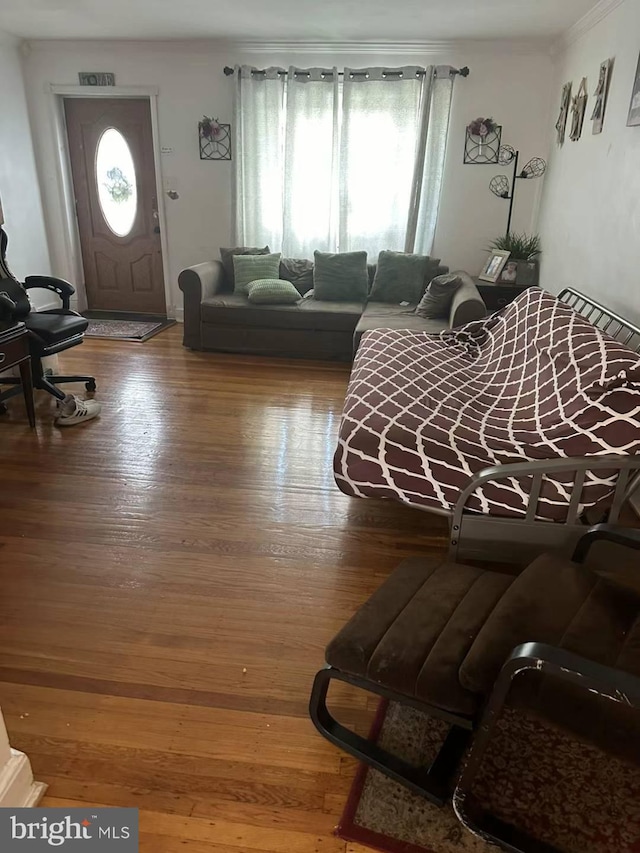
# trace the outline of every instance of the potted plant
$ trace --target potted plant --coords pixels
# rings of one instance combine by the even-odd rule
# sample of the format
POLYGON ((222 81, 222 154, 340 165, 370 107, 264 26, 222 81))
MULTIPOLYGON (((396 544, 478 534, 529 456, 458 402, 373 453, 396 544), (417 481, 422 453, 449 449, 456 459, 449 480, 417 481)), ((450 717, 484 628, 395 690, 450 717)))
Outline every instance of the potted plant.
POLYGON ((541 253, 540 239, 539 235, 528 235, 524 233, 520 234, 511 232, 494 240, 490 245, 491 250, 509 251, 509 260, 503 272, 500 280, 513 282, 525 287, 539 284, 539 257, 541 253), (513 268, 515 261, 515 271, 513 268))

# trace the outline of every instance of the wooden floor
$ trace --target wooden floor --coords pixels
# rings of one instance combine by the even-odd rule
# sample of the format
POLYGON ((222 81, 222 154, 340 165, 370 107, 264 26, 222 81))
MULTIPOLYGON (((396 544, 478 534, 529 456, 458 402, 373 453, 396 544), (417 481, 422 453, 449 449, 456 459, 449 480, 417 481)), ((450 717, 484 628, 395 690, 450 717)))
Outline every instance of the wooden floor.
MULTIPOLYGON (((2 484, 0 523, 0 700, 13 746, 28 753, 37 778, 50 784, 45 805, 103 805, 140 807, 141 851, 324 853, 365 850, 333 836, 356 765, 318 735, 306 715, 309 690, 327 641, 405 555, 418 552, 443 553, 446 529, 443 520, 389 503, 348 499, 333 484, 331 461, 348 374, 348 366, 192 353, 181 348, 179 325, 142 344, 92 340, 60 357, 61 370, 95 373, 104 413, 95 422, 64 429, 54 427, 52 400, 39 393, 37 432, 29 430, 19 397, 0 421, 2 484)), ((375 703, 359 694, 336 696, 343 718, 363 729, 375 703)))

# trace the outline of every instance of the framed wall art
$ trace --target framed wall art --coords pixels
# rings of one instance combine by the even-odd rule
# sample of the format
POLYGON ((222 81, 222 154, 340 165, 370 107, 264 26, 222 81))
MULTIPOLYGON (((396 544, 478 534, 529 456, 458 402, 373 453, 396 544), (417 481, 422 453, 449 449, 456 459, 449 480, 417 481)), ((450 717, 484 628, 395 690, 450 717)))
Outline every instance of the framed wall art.
POLYGON ((563 86, 561 95, 560 112, 555 126, 557 131, 557 142, 560 146, 564 143, 565 139, 566 126, 571 102, 572 82, 568 82, 563 86))
POLYGON ((640 56, 639 58, 633 86, 629 111, 627 122, 627 126, 636 126, 640 125, 640 56))
POLYGON ((573 141, 578 141, 582 133, 587 101, 588 97, 587 92, 587 78, 583 77, 576 95, 572 98, 571 113, 571 120, 569 138, 573 141))
POLYGON ((594 93, 595 102, 593 111, 591 117, 593 134, 597 134, 601 133, 603 126, 613 66, 613 59, 608 59, 601 63, 597 87, 594 93))

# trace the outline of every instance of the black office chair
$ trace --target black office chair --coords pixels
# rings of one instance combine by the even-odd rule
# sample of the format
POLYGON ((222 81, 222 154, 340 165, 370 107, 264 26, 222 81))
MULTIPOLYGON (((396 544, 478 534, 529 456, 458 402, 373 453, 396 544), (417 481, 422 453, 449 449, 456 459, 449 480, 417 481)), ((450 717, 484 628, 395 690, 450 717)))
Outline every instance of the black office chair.
MULTIPOLYGON (((75 375, 54 375, 43 370, 42 359, 82 343, 88 320, 70 308, 70 298, 75 292, 74 286, 64 280, 48 276, 29 276, 21 284, 11 272, 6 262, 7 234, 0 226, 0 296, 6 297, 2 300, 4 317, 16 321, 24 322, 29 332, 29 341, 34 387, 45 390, 61 401, 65 399, 65 393, 55 386, 62 383, 84 382, 87 391, 96 391, 95 377, 75 375), (35 288, 43 288, 54 292, 62 299, 62 308, 43 311, 32 311, 27 291, 35 288), (13 302, 13 309, 8 301, 13 302)), ((11 377, 0 377, 0 384, 17 385, 21 380, 11 377)), ((0 411, 5 406, 0 395, 0 411)))

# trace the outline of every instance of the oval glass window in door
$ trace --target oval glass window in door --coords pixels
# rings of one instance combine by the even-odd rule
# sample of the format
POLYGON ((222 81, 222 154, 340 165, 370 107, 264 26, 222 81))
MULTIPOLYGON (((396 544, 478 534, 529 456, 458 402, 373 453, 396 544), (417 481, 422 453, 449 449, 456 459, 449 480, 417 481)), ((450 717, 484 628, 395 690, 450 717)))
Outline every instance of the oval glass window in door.
POLYGON ((116 235, 124 237, 131 231, 136 217, 137 209, 137 195, 135 167, 129 146, 123 135, 114 127, 106 129, 102 134, 97 145, 95 167, 95 172, 100 206, 107 225, 116 235))

